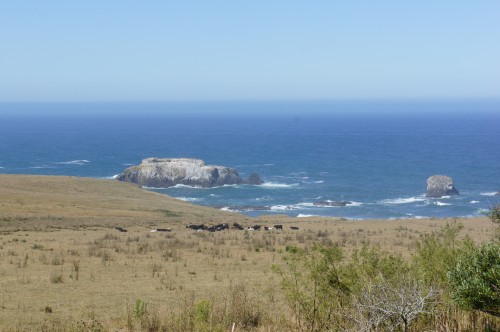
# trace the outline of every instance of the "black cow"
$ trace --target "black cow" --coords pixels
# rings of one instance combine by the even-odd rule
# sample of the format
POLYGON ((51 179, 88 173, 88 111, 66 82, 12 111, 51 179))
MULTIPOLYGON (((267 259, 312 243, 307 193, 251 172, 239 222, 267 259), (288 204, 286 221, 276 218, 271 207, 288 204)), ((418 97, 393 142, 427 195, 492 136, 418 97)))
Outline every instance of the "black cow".
POLYGON ((276 229, 278 229, 282 230, 283 228, 284 227, 280 224, 278 225, 274 225, 275 230, 276 229))
POLYGON ((233 223, 233 228, 240 230, 244 230, 244 227, 238 223, 233 223))
POLYGON ((116 227, 114 228, 120 232, 127 232, 127 230, 121 227, 116 227))
POLYGON ((294 226, 289 227, 293 230, 297 230, 300 228, 296 226, 294 226))

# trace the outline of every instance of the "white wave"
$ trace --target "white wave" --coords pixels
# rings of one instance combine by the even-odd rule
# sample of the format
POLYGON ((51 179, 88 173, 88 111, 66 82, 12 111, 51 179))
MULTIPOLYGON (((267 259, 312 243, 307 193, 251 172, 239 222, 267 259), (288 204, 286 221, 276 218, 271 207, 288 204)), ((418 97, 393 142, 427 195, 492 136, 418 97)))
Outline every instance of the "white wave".
POLYGON ((220 209, 221 211, 230 212, 240 212, 237 210, 232 210, 228 207, 224 207, 220 209))
POLYGON ((73 161, 61 162, 56 162, 53 164, 70 165, 84 165, 91 162, 88 160, 71 160, 73 161))
POLYGON ((115 179, 121 174, 116 174, 116 175, 105 177, 102 178, 104 179, 115 179))
POLYGON ((126 166, 132 166, 135 164, 129 163, 126 163, 122 165, 126 166))
POLYGON ((314 217, 318 217, 318 215, 304 214, 298 214, 297 217, 300 218, 314 217))
POLYGON ((435 205, 440 206, 446 206, 453 205, 449 203, 445 203, 438 201, 434 203, 435 205))
POLYGON ((473 200, 468 203, 472 204, 476 204, 480 202, 479 201, 473 200))
POLYGON ((417 215, 418 216, 414 216, 413 219, 427 219, 430 217, 425 216, 421 216, 417 215))
POLYGON ((266 182, 262 184, 261 187, 268 188, 290 188, 299 186, 299 183, 287 184, 275 182, 266 182))
POLYGON ((4 169, 6 167, 1 167, 0 165, 0 169, 4 169))
POLYGON ((176 199, 189 202, 195 202, 203 200, 201 198, 185 197, 175 197, 176 199))
POLYGON ((276 206, 271 206, 270 209, 272 211, 285 211, 296 210, 299 208, 295 205, 274 205, 276 206))
POLYGON ((270 196, 264 196, 262 197, 258 197, 254 199, 257 201, 267 201, 272 200, 272 197, 270 196))
POLYGON ((349 203, 345 206, 350 207, 358 207, 364 204, 361 202, 355 202, 353 201, 349 203))
POLYGON ((303 202, 305 203, 299 203, 295 205, 298 207, 314 207, 314 204, 309 202, 303 202))
POLYGON ((388 199, 380 201, 377 203, 384 204, 394 205, 403 204, 407 204, 412 203, 425 201, 426 199, 420 196, 420 197, 399 198, 392 199, 388 199))
POLYGON ((211 197, 220 197, 220 195, 210 194, 208 195, 211 197))
POLYGON ((41 166, 37 166, 29 167, 31 169, 53 169, 58 168, 54 166, 42 165, 41 166))
POLYGON ((498 193, 496 192, 483 192, 485 193, 481 193, 481 195, 486 196, 494 196, 498 193))
POLYGON ((320 181, 314 181, 314 183, 319 184, 326 182, 322 180, 318 180, 320 181))

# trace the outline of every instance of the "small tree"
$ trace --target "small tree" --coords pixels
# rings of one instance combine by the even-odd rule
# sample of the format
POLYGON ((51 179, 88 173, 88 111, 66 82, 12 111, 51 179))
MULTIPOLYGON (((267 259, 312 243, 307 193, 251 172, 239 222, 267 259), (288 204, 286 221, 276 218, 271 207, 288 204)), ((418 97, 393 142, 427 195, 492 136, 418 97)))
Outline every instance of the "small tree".
POLYGON ((472 250, 462 255, 458 260, 456 265, 448 274, 449 279, 452 286, 452 298, 461 308, 478 310, 495 316, 500 317, 500 243, 494 242, 484 245, 477 249, 472 250))
POLYGON ((288 248, 288 254, 285 258, 286 267, 282 269, 274 267, 275 271, 282 277, 282 286, 289 304, 295 315, 300 329, 306 331, 323 331, 332 329, 338 319, 338 311, 348 300, 349 288, 344 279, 341 266, 342 254, 340 249, 333 247, 328 248, 315 244, 309 251, 294 247, 288 248))
POLYGON ((434 305, 434 298, 437 292, 434 287, 427 287, 416 280, 407 276, 403 276, 398 280, 382 280, 373 285, 366 287, 355 301, 355 307, 358 313, 356 320, 358 325, 358 329, 364 331, 370 331, 374 328, 376 332, 380 328, 386 331, 392 331, 401 326, 405 332, 407 331, 411 323, 420 315, 427 312, 434 305))
POLYGON ((494 236, 496 241, 500 241, 500 203, 498 204, 492 208, 490 210, 487 214, 487 215, 491 220, 493 223, 497 224, 498 227, 496 228, 494 236))

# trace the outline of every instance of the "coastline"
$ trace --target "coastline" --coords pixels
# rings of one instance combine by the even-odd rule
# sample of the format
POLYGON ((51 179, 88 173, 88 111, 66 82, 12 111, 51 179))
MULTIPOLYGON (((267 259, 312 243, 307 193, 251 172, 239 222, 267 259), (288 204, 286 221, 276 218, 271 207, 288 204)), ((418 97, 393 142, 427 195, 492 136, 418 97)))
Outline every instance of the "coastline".
POLYGON ((113 180, 59 176, 0 175, 0 237, 4 254, 0 258, 0 288, 5 301, 0 312, 0 330, 35 330, 43 324, 65 321, 75 322, 75 316, 89 317, 111 330, 126 321, 127 313, 138 298, 153 308, 181 308, 186 298, 198 301, 221 293, 235 285, 243 285, 254 299, 267 301, 271 295, 275 306, 285 305, 280 290, 279 280, 271 271, 272 266, 283 264, 283 257, 290 246, 310 247, 317 243, 340 248, 346 255, 367 246, 377 247, 394 255, 408 257, 415 247, 415 243, 427 234, 438 233, 447 225, 456 221, 463 226, 460 237, 468 236, 477 243, 488 242, 495 225, 485 217, 464 219, 447 218, 386 220, 374 219, 353 222, 340 218, 295 218, 282 215, 268 215, 255 218, 196 205, 143 189, 138 186, 113 180), (236 223, 246 226, 261 225, 261 230, 240 230, 231 228, 218 232, 198 231, 185 227, 190 224, 225 224, 232 225, 236 223), (265 230, 266 226, 283 226, 265 230), (27 320, 24 312, 31 312, 27 320), (169 230, 152 232, 159 229, 169 230))

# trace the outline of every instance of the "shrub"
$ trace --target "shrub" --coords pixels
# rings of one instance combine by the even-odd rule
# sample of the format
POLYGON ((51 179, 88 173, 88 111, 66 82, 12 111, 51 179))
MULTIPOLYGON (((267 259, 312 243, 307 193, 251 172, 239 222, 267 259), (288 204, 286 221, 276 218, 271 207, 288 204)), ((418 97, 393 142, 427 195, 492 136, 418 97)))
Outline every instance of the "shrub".
POLYGON ((468 251, 460 256, 455 266, 448 274, 449 279, 452 286, 452 298, 461 308, 478 310, 495 316, 500 317, 500 243, 490 243, 479 248, 468 251))

